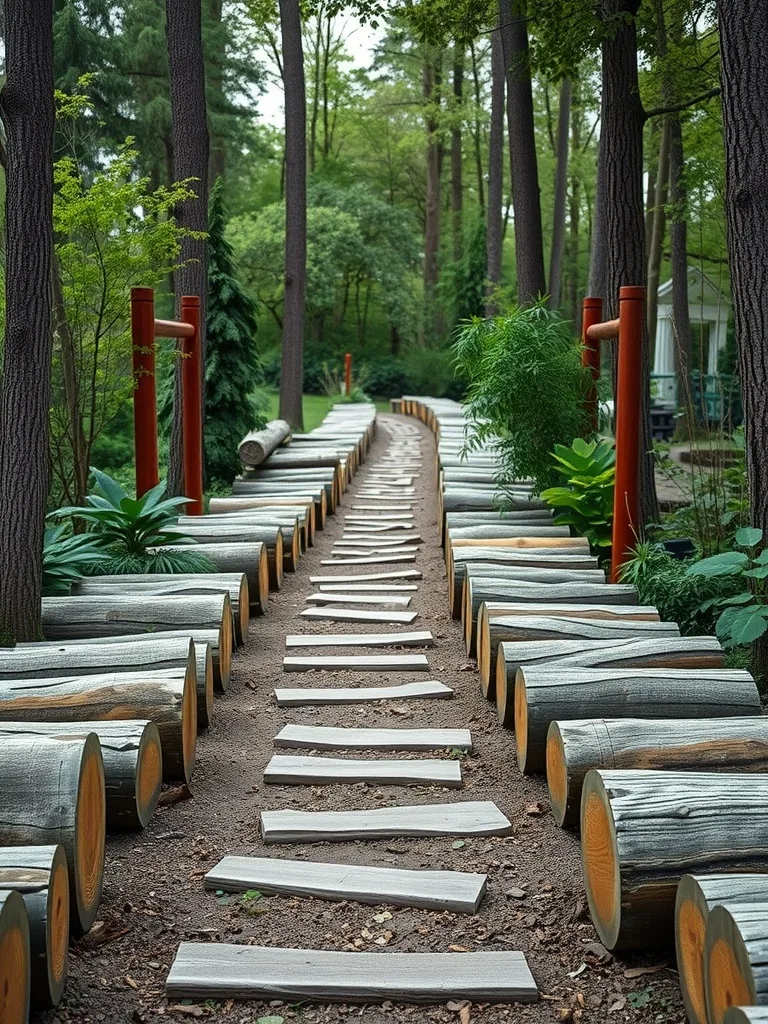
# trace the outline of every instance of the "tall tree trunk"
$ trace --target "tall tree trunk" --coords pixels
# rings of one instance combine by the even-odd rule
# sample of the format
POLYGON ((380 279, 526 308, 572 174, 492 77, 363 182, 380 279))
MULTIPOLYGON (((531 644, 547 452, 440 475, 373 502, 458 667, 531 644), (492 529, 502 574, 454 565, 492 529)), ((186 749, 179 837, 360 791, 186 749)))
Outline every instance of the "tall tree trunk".
POLYGON ((556 164, 552 244, 549 275, 549 308, 556 309, 560 307, 563 257, 566 223, 566 207, 568 187, 569 130, 572 87, 570 78, 564 78, 561 84, 559 99, 556 164))
POLYGON ((645 209, 646 246, 649 253, 651 248, 657 183, 658 156, 659 140, 659 130, 657 120, 651 122, 649 133, 650 141, 647 163, 648 175, 645 209))
POLYGON ((426 58, 423 65, 423 92, 425 107, 426 153, 425 245, 424 272, 424 342, 431 345, 437 333, 437 288, 439 281, 440 209, 441 148, 438 136, 437 109, 439 102, 440 73, 434 60, 426 58))
POLYGON ((5 212, 6 222, 5 331, 0 404, 0 646, 41 638, 42 551, 49 482, 49 421, 51 350, 51 287, 54 102, 52 0, 14 1, 5 8, 5 83, 0 94, 0 111, 5 129, 7 152, 5 212))
POLYGON ((507 89, 508 140, 510 155, 516 255, 518 303, 531 303, 546 292, 537 156, 535 141, 532 89, 527 27, 523 0, 498 0, 507 89))
POLYGON ((682 127, 679 113, 668 114, 669 148, 669 177, 671 220, 670 232, 673 305, 672 323, 675 349, 675 362, 679 393, 679 401, 687 403, 690 395, 690 374, 692 345, 688 288, 687 214, 687 191, 685 175, 682 127))
POLYGON ((604 132, 604 127, 598 143, 598 159, 591 236, 589 274, 588 279, 588 296, 606 299, 607 295, 608 230, 607 225, 607 203, 606 190, 607 186, 605 166, 606 162, 604 132))
POLYGON ((655 178, 654 205, 652 212, 651 243, 648 252, 648 273, 647 318, 649 340, 651 351, 654 349, 658 314, 658 291, 666 225, 666 208, 669 173, 670 138, 669 121, 665 118, 660 137, 657 171, 655 178))
MULTIPOLYGON (((641 0, 602 0, 603 12, 608 28, 602 47, 602 85, 600 165, 598 176, 604 183, 604 209, 602 214, 607 258, 605 298, 607 319, 617 314, 619 289, 624 285, 646 285, 647 275, 643 183, 643 129, 645 116, 639 96, 635 16, 641 0)), ((646 321, 644 325, 642 378, 638 383, 638 395, 641 405, 641 465, 640 476, 641 530, 645 523, 657 521, 658 514, 650 424, 649 349, 646 321)))
POLYGON ((297 429, 303 429, 302 393, 303 389, 303 347, 306 276, 307 228, 306 103, 299 0, 279 0, 281 26, 285 104, 285 182, 286 204, 285 283, 284 314, 282 336, 282 359, 280 383, 280 416, 297 429))
MULTIPOLYGON (((205 69, 202 42, 201 0, 166 0, 166 21, 172 118, 173 170, 175 180, 192 180, 191 188, 196 196, 178 205, 175 212, 177 224, 187 231, 205 234, 208 226, 208 185, 209 141, 205 86, 205 69)), ((174 290, 177 316, 182 295, 199 295, 201 303, 201 373, 205 365, 205 332, 207 297, 207 248, 205 237, 187 237, 182 240, 181 251, 182 266, 174 274, 174 290)), ((169 451, 168 494, 184 495, 182 431, 182 374, 181 359, 176 357, 174 372, 174 412, 169 451)), ((205 423, 204 408, 201 419, 205 423)))
POLYGON ((52 304, 53 327, 59 344, 64 392, 69 428, 73 467, 74 492, 69 495, 68 504, 82 504, 86 495, 89 471, 90 450, 83 427, 83 421, 80 403, 79 376, 75 342, 66 314, 63 290, 59 265, 54 251, 52 255, 52 304))
POLYGON ((464 45, 457 42, 454 49, 453 76, 453 92, 454 106, 451 133, 451 203, 452 225, 452 254, 454 262, 458 262, 462 257, 463 249, 463 218, 462 141, 464 54, 464 45))
POLYGON ((496 292, 501 282, 502 270, 503 217, 504 131, 505 73, 500 30, 498 26, 491 34, 491 113, 488 166, 488 204, 486 238, 487 260, 487 282, 485 316, 497 315, 496 292))
MULTIPOLYGON (((209 85, 213 98, 212 107, 222 112, 227 106, 227 100, 224 89, 224 67, 226 59, 226 31, 223 19, 223 0, 207 0, 206 14, 210 27, 209 40, 210 44, 207 63, 209 71, 209 85)), ((212 130, 209 176, 209 181, 213 183, 220 177, 224 177, 226 169, 226 144, 224 134, 220 131, 212 130)))
POLYGON ((573 94, 571 106, 571 171, 568 205, 569 234, 567 246, 568 282, 567 308, 575 325, 579 325, 581 301, 579 273, 580 242, 581 182, 577 163, 581 152, 582 111, 580 82, 577 78, 573 86, 573 94))
POLYGON ((482 150, 482 132, 480 114, 482 105, 481 100, 481 92, 479 72, 477 62, 474 42, 470 40, 470 52, 471 56, 475 103, 474 116, 474 149, 479 212, 481 217, 485 218, 485 195, 482 150))
POLYGON ((316 15, 316 28, 314 41, 312 82, 313 86, 311 112, 309 128, 309 141, 308 145, 309 155, 309 172, 314 173, 316 166, 317 134, 317 128, 319 117, 321 85, 320 86, 321 71, 322 23, 322 15, 319 11, 316 15))

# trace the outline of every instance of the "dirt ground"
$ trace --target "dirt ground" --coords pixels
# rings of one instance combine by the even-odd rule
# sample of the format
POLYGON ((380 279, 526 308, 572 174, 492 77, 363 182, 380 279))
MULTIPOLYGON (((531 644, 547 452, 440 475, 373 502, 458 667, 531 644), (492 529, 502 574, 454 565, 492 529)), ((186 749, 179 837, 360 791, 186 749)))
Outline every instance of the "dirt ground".
MULTIPOLYGON (((672 950, 646 957, 615 959, 600 946, 586 910, 577 836, 557 828, 548 811, 543 778, 522 778, 516 765, 513 734, 499 727, 494 708, 481 696, 477 674, 462 645, 460 625, 448 616, 444 565, 438 535, 434 439, 420 424, 425 466, 417 481, 416 525, 425 540, 415 566, 424 574, 411 606, 420 613, 412 628, 431 628, 437 643, 429 652, 430 674, 410 674, 410 679, 440 679, 456 689, 453 700, 401 702, 360 707, 276 709, 271 692, 276 685, 333 685, 352 682, 350 673, 282 674, 285 633, 378 630, 375 626, 301 622, 296 616, 311 588, 308 575, 335 571, 320 564, 342 532, 342 517, 387 444, 386 417, 381 417, 377 440, 339 508, 278 594, 271 597, 267 616, 251 620, 249 642, 235 657, 231 689, 217 701, 213 727, 200 737, 192 798, 160 809, 144 833, 109 837, 102 909, 94 931, 73 947, 66 996, 57 1010, 38 1017, 46 1024, 69 1022, 120 1024, 201 1018, 236 1024, 254 1024, 258 1021, 335 1022, 361 1019, 369 1024, 421 1021, 540 1024, 547 1022, 684 1022, 672 950), (539 1004, 522 1006, 449 1003, 435 1008, 385 1003, 365 1006, 258 1003, 169 1004, 162 989, 179 941, 214 941, 341 950, 400 951, 523 950, 541 992, 539 1004), (463 790, 366 786, 264 786, 261 774, 273 751, 272 738, 286 722, 335 726, 470 727, 476 752, 462 760, 465 783, 463 790), (270 856, 412 868, 458 869, 488 873, 488 892, 476 916, 281 897, 220 896, 204 891, 202 875, 225 854, 270 856), (411 840, 264 847, 258 834, 261 809, 344 809, 471 799, 493 800, 514 824, 514 835, 502 838, 411 840), (387 911, 392 918, 376 922, 373 917, 387 911)), ((365 683, 403 682, 403 677, 369 673, 365 683)), ((379 567, 344 568, 338 573, 379 571, 379 567)))

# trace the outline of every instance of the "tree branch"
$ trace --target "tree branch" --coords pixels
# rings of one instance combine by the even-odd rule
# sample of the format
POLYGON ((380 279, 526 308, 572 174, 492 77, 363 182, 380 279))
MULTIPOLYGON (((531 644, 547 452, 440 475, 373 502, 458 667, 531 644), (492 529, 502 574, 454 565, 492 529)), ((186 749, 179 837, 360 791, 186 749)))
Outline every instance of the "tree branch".
POLYGON ((645 112, 644 116, 646 120, 651 118, 684 110, 720 95, 722 90, 718 87, 714 87, 706 92, 686 101, 664 107, 654 108, 645 112))

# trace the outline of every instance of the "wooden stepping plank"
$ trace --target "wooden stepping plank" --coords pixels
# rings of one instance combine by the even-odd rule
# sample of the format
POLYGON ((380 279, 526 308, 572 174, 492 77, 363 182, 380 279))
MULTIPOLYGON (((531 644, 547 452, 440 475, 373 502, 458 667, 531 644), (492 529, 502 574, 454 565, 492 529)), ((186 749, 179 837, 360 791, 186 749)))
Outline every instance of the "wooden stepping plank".
POLYGON ((418 585, 414 584, 404 584, 399 586, 392 584, 357 584, 349 582, 345 584, 319 584, 320 591, 324 593, 386 593, 397 594, 410 592, 411 593, 418 591, 418 585))
POLYGON ((285 707, 331 705, 340 705, 391 699, 451 699, 454 691, 446 685, 435 680, 400 684, 390 686, 341 688, 276 688, 274 692, 278 706, 285 707))
POLYGON ((291 1001, 380 1003, 385 1000, 438 1005, 450 999, 466 999, 476 1002, 534 1002, 539 995, 523 953, 515 951, 471 953, 378 953, 293 949, 226 944, 181 942, 166 981, 166 996, 175 999, 276 999, 291 1001))
POLYGON ((394 607, 407 608, 412 600, 412 596, 406 596, 390 594, 359 594, 339 592, 325 593, 322 592, 308 595, 305 599, 307 604, 322 605, 338 603, 362 605, 390 605, 394 607))
POLYGON ((394 549, 388 548, 366 547, 350 547, 340 544, 333 547, 331 554, 338 557, 388 557, 399 558, 405 555, 415 555, 420 551, 420 547, 416 546, 401 547, 394 549))
POLYGON ((405 534, 393 537, 367 534, 354 534, 344 533, 337 544, 341 546, 354 547, 372 547, 376 548, 393 547, 408 544, 415 544, 424 542, 422 538, 418 533, 405 534))
POLYGON ((262 837, 265 843, 295 842, 346 841, 435 836, 494 836, 512 834, 513 826, 492 801, 469 801, 462 802, 386 807, 358 810, 309 812, 289 810, 262 811, 260 816, 262 837))
POLYGON ((316 585, 327 583, 343 584, 349 582, 383 581, 390 580, 422 580, 422 574, 420 570, 412 569, 405 569, 379 573, 357 575, 353 574, 317 576, 309 576, 310 583, 316 585))
POLYGON ((356 634, 296 634, 287 636, 285 642, 286 648, 335 646, 348 647, 370 646, 374 647, 385 646, 434 646, 434 638, 430 631, 413 631, 415 632, 356 634))
POLYGON ((405 625, 412 623, 418 616, 419 612, 411 611, 396 611, 338 608, 333 606, 305 609, 299 613, 299 617, 320 621, 351 622, 366 622, 405 625))
POLYGON ((421 654, 409 655, 382 655, 368 656, 364 655, 344 656, 288 656, 283 659, 283 670, 287 672, 301 672, 319 670, 339 671, 346 670, 369 671, 429 671, 428 656, 421 654))
POLYGON ((416 558, 416 553, 407 553, 403 554, 394 554, 373 556, 357 557, 338 557, 320 560, 322 565, 337 565, 341 566, 364 565, 389 564, 415 562, 416 558))
POLYGON ((271 758, 264 771, 263 777, 266 784, 295 785, 349 784, 362 782, 403 786, 419 785, 461 788, 462 784, 461 767, 459 761, 444 759, 421 759, 401 760, 379 759, 346 759, 297 755, 276 754, 271 758))
POLYGON ((288 724, 282 728, 273 741, 275 746, 284 748, 328 750, 332 749, 425 751, 443 749, 456 749, 470 751, 472 747, 471 732, 465 729, 407 729, 341 728, 288 724))
POLYGON ((470 914, 476 913, 485 892, 487 875, 455 871, 413 870, 266 858, 227 856, 205 875, 205 887, 210 890, 240 892, 255 889, 264 893, 311 897, 334 901, 349 900, 372 905, 385 904, 470 914))
POLYGON ((344 525, 345 536, 363 537, 373 535, 378 538, 381 534, 388 536, 392 535, 397 538, 403 535, 403 531, 412 531, 415 525, 411 522, 400 522, 384 521, 380 524, 368 522, 354 522, 347 520, 344 525))
POLYGON ((352 504, 352 510, 365 511, 375 511, 382 515, 388 512, 399 511, 410 511, 413 507, 413 502, 390 504, 383 504, 379 503, 375 504, 352 504))
POLYGON ((414 520, 414 516, 413 512, 388 512, 375 516, 367 516, 348 514, 343 518, 346 523, 375 524, 402 523, 408 523, 414 520))

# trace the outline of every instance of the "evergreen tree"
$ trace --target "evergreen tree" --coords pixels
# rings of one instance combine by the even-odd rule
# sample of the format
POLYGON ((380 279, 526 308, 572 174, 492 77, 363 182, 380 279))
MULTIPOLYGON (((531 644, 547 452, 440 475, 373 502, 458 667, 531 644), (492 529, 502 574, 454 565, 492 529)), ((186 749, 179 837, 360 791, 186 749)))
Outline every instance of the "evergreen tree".
POLYGON ((248 431, 263 426, 266 421, 260 410, 258 390, 264 379, 255 341, 257 312, 255 303, 245 292, 236 277, 234 252, 226 238, 222 180, 218 179, 211 193, 209 212, 207 342, 205 371, 206 411, 204 430, 205 470, 207 479, 230 483, 240 468, 236 445, 248 431))

